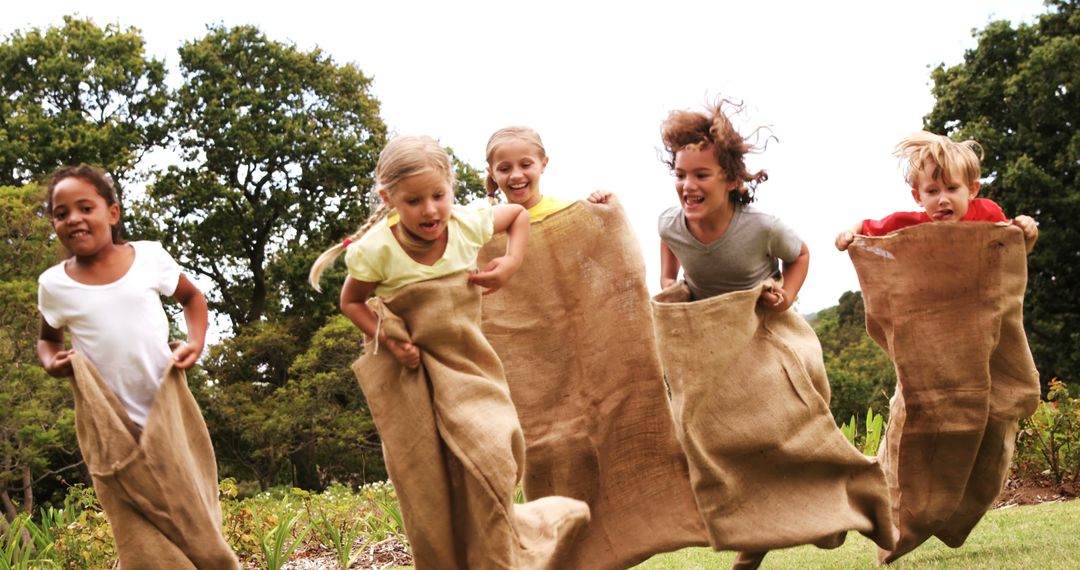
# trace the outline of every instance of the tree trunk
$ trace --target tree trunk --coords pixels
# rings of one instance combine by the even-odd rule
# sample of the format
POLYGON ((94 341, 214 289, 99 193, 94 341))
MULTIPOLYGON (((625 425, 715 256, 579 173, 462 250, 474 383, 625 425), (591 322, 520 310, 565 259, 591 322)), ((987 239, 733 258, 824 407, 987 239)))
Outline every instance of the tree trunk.
POLYGON ((31 475, 31 471, 29 465, 24 465, 22 469, 23 499, 22 512, 31 513, 34 506, 33 487, 33 483, 31 475))
POLYGON ((296 487, 307 490, 317 491, 321 491, 322 487, 316 466, 314 450, 311 446, 305 446, 294 453, 290 454, 289 458, 293 468, 293 483, 296 487))

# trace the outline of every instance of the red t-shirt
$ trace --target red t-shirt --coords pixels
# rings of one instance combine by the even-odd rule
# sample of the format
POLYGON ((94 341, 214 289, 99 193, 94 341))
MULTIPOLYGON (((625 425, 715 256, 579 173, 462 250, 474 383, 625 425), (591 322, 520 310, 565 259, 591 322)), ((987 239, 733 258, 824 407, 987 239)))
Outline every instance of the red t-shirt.
MULTIPOLYGON (((862 226, 862 234, 869 236, 883 236, 889 233, 911 226, 932 221, 930 217, 923 211, 917 212, 898 212, 890 215, 880 220, 864 220, 862 226)), ((1001 208, 992 200, 981 198, 976 198, 970 202, 966 213, 961 222, 983 221, 992 222, 1004 222, 1008 221, 1001 208)))

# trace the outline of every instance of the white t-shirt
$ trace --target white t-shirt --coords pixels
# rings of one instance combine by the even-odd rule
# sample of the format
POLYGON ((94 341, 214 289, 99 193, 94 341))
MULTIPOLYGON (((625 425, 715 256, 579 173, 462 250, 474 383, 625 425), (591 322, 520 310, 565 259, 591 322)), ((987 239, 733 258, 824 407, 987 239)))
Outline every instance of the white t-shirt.
POLYGON ((180 267, 158 242, 137 241, 129 243, 135 250, 134 261, 127 273, 112 283, 101 285, 88 285, 77 282, 66 273, 63 262, 48 269, 39 276, 38 307, 46 322, 56 329, 68 329, 74 349, 89 358, 123 405, 131 420, 144 427, 153 401, 171 359, 171 351, 168 345, 169 323, 160 299, 161 295, 170 296, 175 292, 181 272, 180 267))

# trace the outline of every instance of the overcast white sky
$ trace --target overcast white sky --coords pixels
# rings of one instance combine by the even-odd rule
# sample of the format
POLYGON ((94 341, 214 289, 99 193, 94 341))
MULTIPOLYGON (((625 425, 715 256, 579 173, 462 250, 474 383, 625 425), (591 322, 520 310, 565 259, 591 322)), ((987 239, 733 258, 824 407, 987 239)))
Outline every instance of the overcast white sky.
POLYGON ((374 80, 373 93, 382 103, 382 117, 393 132, 431 134, 477 168, 484 166, 484 146, 491 131, 510 124, 532 125, 543 137, 551 161, 543 180, 545 194, 577 199, 600 187, 616 192, 630 216, 647 260, 649 287, 659 289, 657 214, 677 202, 671 175, 658 158, 660 123, 671 109, 700 108, 706 98, 721 94, 743 99, 752 107, 746 129, 769 123, 778 138, 750 166, 769 169, 770 180, 759 187, 757 207, 780 217, 801 235, 811 251, 811 267, 796 309, 805 314, 835 304, 841 293, 859 288, 851 263, 831 245, 836 234, 857 220, 915 208, 890 150, 902 135, 918 128, 933 105, 929 76, 932 66, 961 62, 964 50, 975 45, 970 31, 997 19, 1026 23, 1045 10, 1039 0, 790 1, 726 2, 497 1, 222 2, 12 1, 4 6, 0 32, 62 24, 64 14, 88 16, 101 26, 111 23, 141 28, 150 52, 175 69, 180 44, 204 36, 207 24, 255 24, 272 39, 294 43, 303 50, 318 46, 339 62, 353 62, 374 80))

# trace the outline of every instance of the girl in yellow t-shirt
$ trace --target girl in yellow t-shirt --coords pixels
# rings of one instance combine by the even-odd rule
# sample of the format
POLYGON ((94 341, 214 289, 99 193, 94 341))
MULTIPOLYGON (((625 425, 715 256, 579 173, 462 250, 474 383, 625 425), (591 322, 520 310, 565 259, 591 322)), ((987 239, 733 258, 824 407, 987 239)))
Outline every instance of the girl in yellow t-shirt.
POLYGON ((454 174, 449 155, 429 136, 399 136, 390 141, 381 153, 375 171, 380 204, 357 232, 327 250, 317 259, 310 272, 310 282, 318 291, 320 275, 344 250, 348 272, 341 294, 341 309, 363 332, 386 348, 405 366, 413 368, 419 365, 420 351, 415 345, 388 337, 379 331, 377 315, 365 304, 371 294, 386 297, 409 284, 445 276, 474 267, 478 250, 496 233, 506 231, 508 235, 506 254, 491 260, 485 268, 470 275, 469 282, 485 288, 486 295, 501 287, 522 263, 529 234, 529 218, 525 210, 518 204, 468 206, 452 205, 454 174), (390 224, 386 218, 391 211, 398 213, 398 223, 390 224))

